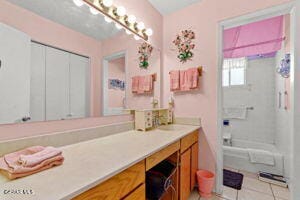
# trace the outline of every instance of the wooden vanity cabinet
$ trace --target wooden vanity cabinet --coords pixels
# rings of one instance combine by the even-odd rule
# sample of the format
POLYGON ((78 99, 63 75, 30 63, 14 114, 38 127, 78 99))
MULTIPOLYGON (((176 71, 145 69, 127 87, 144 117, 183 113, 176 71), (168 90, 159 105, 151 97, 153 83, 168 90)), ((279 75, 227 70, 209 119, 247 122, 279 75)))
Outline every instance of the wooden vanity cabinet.
POLYGON ((198 131, 196 131, 181 139, 181 145, 180 166, 180 174, 179 195, 179 199, 182 200, 187 200, 196 184, 196 172, 198 168, 198 131))

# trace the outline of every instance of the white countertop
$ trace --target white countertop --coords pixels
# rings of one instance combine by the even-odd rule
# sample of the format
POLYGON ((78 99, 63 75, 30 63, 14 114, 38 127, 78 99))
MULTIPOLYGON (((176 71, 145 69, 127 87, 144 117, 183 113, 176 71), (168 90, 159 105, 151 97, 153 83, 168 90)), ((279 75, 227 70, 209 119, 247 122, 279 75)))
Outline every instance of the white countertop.
POLYGON ((200 128, 199 126, 181 125, 171 125, 175 130, 170 131, 157 129, 146 132, 142 132, 133 130, 110 136, 71 145, 62 147, 63 153, 65 160, 63 165, 20 179, 9 181, 0 174, 0 200, 61 200, 70 199, 78 195, 99 184, 140 161, 152 154, 177 141, 188 134, 200 128), (19 189, 34 190, 35 195, 4 195, 4 190, 16 190, 19 189))

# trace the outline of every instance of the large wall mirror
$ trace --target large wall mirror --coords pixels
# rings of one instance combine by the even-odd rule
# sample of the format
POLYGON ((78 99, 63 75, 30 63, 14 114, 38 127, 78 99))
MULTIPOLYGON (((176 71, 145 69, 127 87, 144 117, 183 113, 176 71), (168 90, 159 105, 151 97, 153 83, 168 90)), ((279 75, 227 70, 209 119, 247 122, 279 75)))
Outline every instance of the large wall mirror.
POLYGON ((2 0, 0 5, 6 12, 0 12, 0 124, 25 123, 54 120, 68 120, 72 119, 124 114, 124 110, 135 108, 146 108, 151 106, 150 98, 160 99, 160 51, 154 48, 150 61, 149 69, 145 70, 139 67, 138 47, 142 44, 142 40, 137 41, 122 28, 118 27, 112 22, 108 23, 100 13, 91 13, 90 8, 86 5, 79 7, 74 4, 73 0, 53 0, 49 1, 31 0, 22 1, 18 0, 2 0), (154 84, 154 92, 150 94, 138 95, 133 94, 131 90, 131 77, 144 74, 156 74, 157 78, 154 84))

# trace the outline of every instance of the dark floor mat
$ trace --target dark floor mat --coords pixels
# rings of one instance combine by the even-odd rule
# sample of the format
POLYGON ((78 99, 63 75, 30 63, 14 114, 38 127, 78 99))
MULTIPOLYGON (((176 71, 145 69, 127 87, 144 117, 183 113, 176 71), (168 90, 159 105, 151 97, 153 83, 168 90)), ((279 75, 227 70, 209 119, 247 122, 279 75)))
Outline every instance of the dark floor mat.
POLYGON ((225 169, 223 169, 223 185, 229 187, 239 190, 241 190, 243 181, 243 174, 235 172, 230 171, 225 169))

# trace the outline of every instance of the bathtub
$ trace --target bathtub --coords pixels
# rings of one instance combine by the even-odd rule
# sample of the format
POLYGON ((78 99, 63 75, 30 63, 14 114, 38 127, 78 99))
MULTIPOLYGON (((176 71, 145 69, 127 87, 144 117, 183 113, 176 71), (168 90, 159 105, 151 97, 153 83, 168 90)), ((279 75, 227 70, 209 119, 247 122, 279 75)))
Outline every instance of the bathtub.
POLYGON ((243 140, 236 139, 232 139, 232 146, 223 146, 224 158, 224 166, 236 169, 243 170, 255 173, 257 173, 260 171, 276 174, 281 175, 283 175, 284 171, 284 159, 282 154, 277 150, 275 146, 271 144, 254 142, 243 140), (250 160, 249 156, 248 151, 251 151, 251 149, 260 149, 272 152, 274 156, 275 161, 275 165, 273 166, 262 164, 251 163, 250 160))

